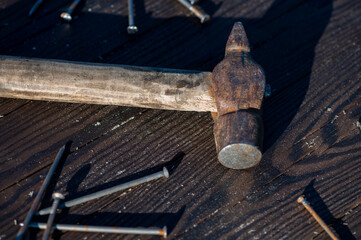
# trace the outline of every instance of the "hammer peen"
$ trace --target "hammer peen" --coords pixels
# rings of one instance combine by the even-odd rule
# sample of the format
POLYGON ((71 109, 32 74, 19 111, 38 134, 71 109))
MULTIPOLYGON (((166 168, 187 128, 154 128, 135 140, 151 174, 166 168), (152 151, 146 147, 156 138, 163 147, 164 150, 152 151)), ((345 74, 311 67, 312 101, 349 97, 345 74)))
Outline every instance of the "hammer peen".
POLYGON ((243 169, 255 166, 260 160, 262 156, 261 149, 263 134, 261 111, 265 88, 265 76, 261 67, 251 59, 248 40, 242 24, 239 22, 234 24, 233 28, 227 43, 224 60, 217 65, 212 72, 205 72, 158 68, 103 64, 72 62, 56 60, 48 60, 32 59, 4 56, 0 56, 0 97, 17 98, 40 100, 128 106, 185 111, 211 112, 215 123, 214 134, 219 161, 226 167, 237 169, 243 169))

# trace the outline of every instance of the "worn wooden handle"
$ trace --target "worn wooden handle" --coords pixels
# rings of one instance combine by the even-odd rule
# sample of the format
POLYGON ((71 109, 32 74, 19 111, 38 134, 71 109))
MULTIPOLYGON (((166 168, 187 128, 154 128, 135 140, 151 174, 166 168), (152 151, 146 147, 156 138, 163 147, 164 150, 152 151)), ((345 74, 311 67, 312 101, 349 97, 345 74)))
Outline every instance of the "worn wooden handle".
POLYGON ((72 62, 53 60, 30 59, 5 56, 0 56, 0 97, 55 101, 128 106, 161 109, 188 111, 216 111, 216 105, 211 94, 211 72, 205 72, 167 69, 117 65, 72 62))

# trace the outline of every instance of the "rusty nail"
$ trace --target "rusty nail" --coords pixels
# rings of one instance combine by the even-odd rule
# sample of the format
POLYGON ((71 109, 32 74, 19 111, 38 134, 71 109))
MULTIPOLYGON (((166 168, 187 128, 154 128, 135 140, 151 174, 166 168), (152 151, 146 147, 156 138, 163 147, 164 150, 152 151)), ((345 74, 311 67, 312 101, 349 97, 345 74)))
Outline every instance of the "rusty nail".
POLYGON ((73 2, 68 9, 64 12, 62 12, 60 16, 64 21, 69 22, 71 21, 73 17, 72 18, 72 14, 77 6, 78 6, 81 0, 74 0, 73 2))
POLYGON ((211 17, 207 14, 203 12, 204 11, 194 6, 192 6, 192 4, 186 0, 178 0, 179 4, 180 3, 193 13, 200 19, 201 23, 203 23, 209 20, 210 18, 211 17))
POLYGON ((300 196, 297 200, 297 202, 303 205, 306 209, 321 226, 328 234, 333 240, 338 240, 338 239, 326 224, 313 209, 310 205, 305 198, 305 196, 300 196))

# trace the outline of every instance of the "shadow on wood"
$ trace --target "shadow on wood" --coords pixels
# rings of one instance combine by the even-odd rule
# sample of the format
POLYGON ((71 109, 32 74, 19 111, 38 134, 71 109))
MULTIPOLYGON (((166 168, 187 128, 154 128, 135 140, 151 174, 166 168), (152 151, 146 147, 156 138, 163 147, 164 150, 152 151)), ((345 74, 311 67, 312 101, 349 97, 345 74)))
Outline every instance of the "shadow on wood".
MULTIPOLYGON (((351 232, 347 226, 343 223, 342 219, 337 219, 334 217, 321 197, 314 187, 315 179, 314 179, 307 185, 303 193, 306 197, 306 198, 310 203, 310 204, 316 212, 324 221, 327 225, 332 225, 332 227, 341 239, 345 239, 351 240, 356 239, 351 232)), ((311 220, 313 224, 319 224, 313 219, 311 220)))
MULTIPOLYGON (((287 128, 299 127, 297 139, 304 137, 319 119, 319 115, 312 121, 303 121, 307 116, 302 116, 289 126, 303 101, 309 86, 315 54, 315 49, 329 21, 332 11, 332 1, 274 1, 270 7, 256 1, 248 2, 252 7, 242 8, 242 2, 234 11, 229 7, 233 1, 223 1, 222 6, 228 7, 228 18, 217 12, 220 6, 210 1, 202 1, 202 7, 209 13, 214 13, 213 19, 205 25, 200 25, 195 18, 181 17, 176 14, 174 9, 163 8, 164 13, 170 11, 169 18, 156 18, 147 10, 138 9, 144 1, 136 1, 136 22, 140 30, 139 35, 131 36, 126 35, 127 18, 125 14, 104 13, 112 11, 110 7, 104 8, 99 12, 79 12, 79 17, 70 24, 61 23, 59 17, 59 8, 69 3, 62 2, 47 2, 47 8, 43 8, 34 19, 29 19, 16 11, 31 5, 32 1, 24 0, 1 11, 0 16, 18 17, 18 23, 4 24, 0 36, 0 53, 9 55, 97 62, 113 63, 210 71, 223 58, 225 43, 235 20, 243 22, 251 44, 253 57, 265 70, 268 83, 272 85, 273 95, 264 103, 265 151, 272 149, 272 145, 277 141, 287 128)), ((286 176, 280 188, 266 188, 264 192, 258 191, 273 178, 281 174, 282 170, 273 166, 271 161, 278 157, 270 153, 261 162, 259 167, 242 172, 235 172, 216 167, 204 171, 214 176, 207 183, 212 194, 196 197, 196 204, 186 205, 187 209, 194 207, 194 212, 185 215, 184 229, 192 228, 197 216, 196 209, 203 209, 202 218, 207 217, 231 201, 241 201, 255 190, 262 193, 250 200, 258 202, 277 191, 305 178, 323 171, 313 169, 300 176, 286 176), (262 172, 267 171, 269 179, 260 178, 262 172)), ((285 149, 288 159, 279 164, 285 169, 297 158, 287 154, 304 154, 285 149)), ((254 212, 249 211, 247 218, 267 210, 271 211, 264 219, 272 218, 273 206, 267 206, 254 212)), ((313 157, 310 161, 327 164, 326 157, 313 157)), ((209 157, 204 158, 202 163, 217 160, 208 150, 209 157)), ((312 110, 316 111, 321 101, 312 102, 312 110)), ((287 224, 292 216, 288 216, 279 223, 287 224)), ((112 146, 106 146, 101 150, 119 147, 114 142, 112 146)), ((104 155, 114 161, 120 157, 114 158, 108 152, 104 155)), ((121 13, 126 13, 126 1, 118 1, 125 5, 121 13)), ((326 171, 335 167, 331 165, 322 169, 326 171)), ((289 196, 296 195, 300 192, 289 192, 289 196)), ((7 19, 2 17, 0 23, 6 23, 7 19)), ((156 142, 164 136, 155 136, 156 142)), ((121 147, 128 149, 126 143, 122 143, 121 147)), ((195 157, 200 157, 204 153, 200 151, 195 157)), ((145 142, 140 149, 146 149, 145 142)), ((239 222, 234 221, 235 229, 239 222)), ((353 144, 349 141, 341 144, 353 144)), ((177 149, 177 143, 171 146, 177 149)), ((204 183, 200 177, 198 183, 204 183)), ((204 164, 198 166, 203 170, 204 164)), ((283 206, 291 203, 286 201, 283 206)))
MULTIPOLYGON (((170 234, 185 211, 185 206, 177 212, 173 213, 129 213, 125 212, 120 213, 114 212, 98 212, 87 216, 83 215, 76 215, 72 214, 68 215, 68 219, 79 219, 75 222, 66 222, 58 221, 55 223, 66 224, 74 224, 94 226, 107 226, 126 227, 133 228, 142 227, 149 228, 154 227, 163 228, 165 225, 167 228, 167 233, 170 234), (115 221, 117 224, 113 225, 115 221)), ((57 239, 61 239, 61 236, 67 232, 55 231, 54 230, 52 238, 57 239)), ((31 229, 30 234, 30 239, 37 239, 36 237, 39 232, 39 229, 31 229)), ((91 235, 95 236, 102 233, 94 233, 91 235)), ((114 234, 110 234, 109 237, 114 236, 118 236, 114 234)), ((82 232, 78 232, 78 236, 81 236, 82 232)))

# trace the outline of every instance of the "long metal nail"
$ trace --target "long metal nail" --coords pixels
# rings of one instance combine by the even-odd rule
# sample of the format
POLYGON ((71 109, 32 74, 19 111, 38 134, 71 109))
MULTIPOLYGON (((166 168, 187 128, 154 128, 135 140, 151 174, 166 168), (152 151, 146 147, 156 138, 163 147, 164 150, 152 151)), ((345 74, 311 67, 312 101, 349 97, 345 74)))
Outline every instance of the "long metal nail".
POLYGON ((195 6, 192 6, 192 4, 186 0, 178 0, 179 4, 180 3, 188 9, 193 13, 200 19, 201 23, 203 23, 209 20, 210 18, 210 16, 208 14, 204 13, 204 11, 200 9, 195 6))
POLYGON ((338 237, 334 235, 334 234, 326 224, 313 209, 310 205, 305 198, 305 196, 302 196, 297 199, 297 202, 303 205, 306 209, 315 219, 328 234, 333 240, 338 240, 338 237))
POLYGON ((39 7, 43 2, 43 0, 38 0, 33 6, 29 12, 29 14, 27 15, 32 16, 39 7))
POLYGON ((128 0, 128 25, 127 30, 128 34, 134 34, 138 32, 138 29, 136 25, 135 27, 134 14, 134 5, 133 0, 128 0))
POLYGON ((16 240, 20 240, 23 239, 24 233, 25 233, 32 218, 40 204, 40 202, 47 188, 60 160, 64 152, 65 148, 65 146, 63 146, 59 151, 47 175, 40 189, 40 190, 36 196, 30 209, 24 221, 24 224, 20 229, 17 235, 16 240))
POLYGON ((51 210, 47 223, 43 237, 43 240, 48 240, 51 232, 54 220, 58 206, 61 200, 65 198, 64 197, 61 193, 54 193, 52 196, 54 200, 52 205, 51 210))
POLYGON ((73 17, 72 18, 72 14, 81 1, 82 0, 74 0, 73 2, 68 9, 64 12, 62 12, 60 16, 64 21, 69 22, 71 21, 73 17))
MULTIPOLYGON (((51 227, 54 229, 65 231, 70 231, 89 232, 110 233, 131 234, 150 235, 154 235, 163 236, 165 239, 167 236, 167 229, 166 227, 160 228, 131 228, 119 227, 97 226, 80 225, 60 224, 55 224, 51 227)), ((35 223, 30 223, 29 227, 41 229, 45 229, 47 224, 43 223, 37 223, 33 222, 35 223)), ((22 225, 22 223, 19 224, 22 225)))
MULTIPOLYGON (((60 204, 59 209, 70 207, 77 205, 111 194, 128 188, 136 186, 140 184, 144 183, 164 177, 168 178, 169 174, 168 170, 164 166, 163 170, 153 174, 122 184, 106 189, 78 198, 60 204)), ((41 210, 36 214, 38 215, 42 215, 49 214, 50 212, 50 208, 46 208, 41 210)))

